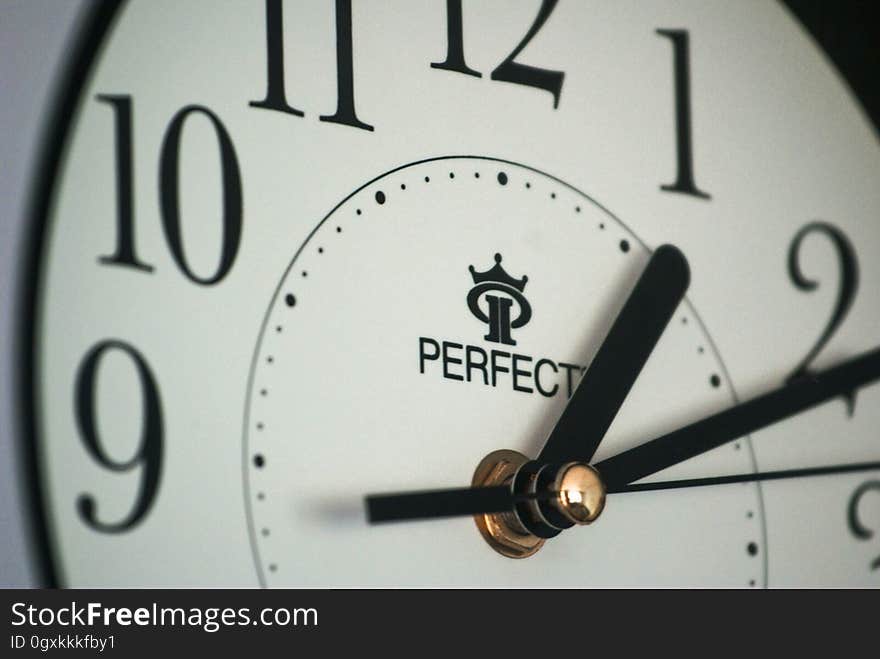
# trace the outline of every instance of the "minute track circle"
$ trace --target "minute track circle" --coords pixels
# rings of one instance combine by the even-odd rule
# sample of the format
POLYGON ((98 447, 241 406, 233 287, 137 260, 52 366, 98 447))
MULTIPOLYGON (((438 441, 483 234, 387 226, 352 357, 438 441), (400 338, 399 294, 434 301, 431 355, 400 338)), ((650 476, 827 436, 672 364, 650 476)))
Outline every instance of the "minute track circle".
MULTIPOLYGON (((455 229, 473 233, 479 230, 463 219, 466 208, 473 208, 475 193, 495 197, 499 195, 520 195, 546 207, 539 229, 558 234, 570 225, 553 218, 569 216, 582 227, 589 225, 590 233, 605 246, 603 251, 620 263, 646 258, 650 252, 643 242, 606 209, 568 184, 537 170, 508 161, 474 156, 449 156, 420 161, 399 167, 373 179, 350 194, 319 222, 303 244, 297 249, 277 287, 262 325, 261 337, 256 346, 249 384, 245 420, 243 451, 243 472, 251 538, 255 561, 263 585, 300 583, 294 563, 275 557, 296 552, 297 541, 291 520, 301 515, 296 513, 286 519, 273 502, 280 497, 286 501, 288 510, 298 508, 296 490, 298 485, 285 489, 274 476, 266 477, 276 468, 280 474, 289 468, 292 473, 301 473, 301 467, 296 467, 288 449, 278 453, 280 436, 293 438, 287 444, 303 442, 302 434, 290 425, 297 413, 273 417, 282 408, 272 408, 270 401, 280 399, 290 401, 297 399, 294 391, 302 392, 308 389, 303 374, 310 370, 299 364, 295 367, 295 384, 279 372, 293 367, 287 364, 299 348, 292 338, 298 327, 298 319, 308 303, 310 311, 320 313, 307 299, 312 296, 326 306, 330 300, 346 309, 366 304, 361 297, 345 293, 341 302, 338 293, 342 289, 365 288, 376 267, 385 267, 384 261, 398 258, 387 251, 382 252, 384 265, 354 265, 359 258, 366 264, 368 260, 355 255, 368 249, 377 250, 376 233, 382 233, 385 240, 400 239, 398 232, 405 232, 403 222, 416 223, 434 239, 441 239, 430 231, 437 223, 424 215, 433 211, 414 211, 421 204, 422 210, 435 208, 428 198, 448 199, 453 195, 470 195, 468 204, 454 207, 457 212, 448 212, 444 217, 451 218, 440 235, 451 233, 450 224, 456 224, 455 229), (364 241, 369 247, 364 250, 344 250, 345 241, 364 241), (308 292, 310 286, 320 286, 320 293, 308 292), (258 454, 264 462, 258 467, 254 460, 258 454), (404 204, 406 208, 397 215, 394 210, 404 204), (345 272, 341 280, 334 272, 345 272), (295 306, 288 302, 295 299, 295 306), (325 269, 332 264, 331 271, 325 269)), ((444 362, 437 375, 447 387, 471 388, 470 397, 480 397, 505 390, 503 396, 525 396, 525 392, 517 390, 523 383, 515 378, 510 382, 503 381, 506 366, 479 368, 484 360, 480 353, 481 349, 486 355, 485 361, 491 361, 501 352, 525 350, 525 343, 514 346, 501 342, 494 343, 488 340, 491 334, 487 322, 472 313, 465 302, 466 292, 476 284, 467 266, 474 266, 477 271, 485 271, 494 259, 496 266, 508 266, 511 278, 527 276, 523 294, 528 298, 536 316, 551 313, 553 301, 534 291, 537 286, 534 273, 526 268, 513 247, 497 250, 498 244, 490 250, 475 250, 473 256, 460 257, 463 276, 457 285, 452 283, 451 288, 458 288, 459 294, 450 294, 464 311, 460 313, 462 326, 468 328, 454 334, 453 338, 460 342, 463 363, 467 354, 474 359, 460 365, 450 351, 447 361, 440 357, 424 360, 421 366, 430 370, 434 362, 444 362), (453 372, 456 367, 465 368, 466 372, 453 372)), ((687 341, 688 359, 703 360, 698 381, 693 383, 694 390, 709 390, 712 395, 724 394, 726 404, 735 400, 722 364, 692 305, 686 300, 670 324, 668 332, 680 335, 691 334, 687 341)), ((743 523, 753 529, 744 533, 732 551, 748 558, 752 566, 751 575, 741 581, 739 585, 762 585, 766 583, 766 573, 763 567, 763 550, 751 556, 744 548, 753 544, 761 548, 765 547, 760 486, 750 486, 747 502, 737 507, 737 523, 743 523)), ((562 358, 552 361, 556 369, 551 369, 550 358, 536 355, 519 355, 531 361, 520 360, 518 364, 535 364, 543 360, 539 374, 530 373, 533 383, 530 399, 541 398, 552 402, 554 398, 545 394, 555 389, 556 399, 561 403, 568 393, 566 389, 576 384, 578 375, 575 367, 565 368, 560 364, 573 366, 562 358), (558 378, 551 386, 546 376, 554 370, 558 378)), ((411 273, 409 278, 397 277, 386 279, 384 286, 374 285, 370 290, 382 290, 383 301, 372 300, 372 308, 386 310, 402 300, 415 291, 424 294, 440 290, 434 282, 427 285, 411 273), (410 285, 395 283, 404 280, 411 281, 410 285), (396 289, 390 294, 386 289, 390 287, 396 289)), ((748 438, 728 448, 732 458, 745 470, 755 470, 748 438)), ((349 319, 332 323, 339 326, 354 325, 367 328, 371 323, 376 323, 387 329, 386 324, 395 324, 387 316, 366 314, 366 305, 357 320, 349 319)), ((510 214, 497 210, 493 213, 484 209, 482 214, 472 210, 474 218, 490 217, 498 232, 510 231, 510 214)), ((533 319, 519 328, 509 328, 511 340, 524 341, 537 322, 533 319)), ((304 463, 310 464, 306 471, 321 470, 314 464, 324 462, 309 452, 312 443, 304 442, 304 463)), ((417 466, 425 460, 416 435, 408 457, 417 466)), ((538 432, 530 434, 526 442, 532 445, 517 448, 533 455, 543 438, 538 432)), ((369 444, 380 440, 363 437, 344 439, 340 440, 354 445, 353 452, 363 451, 359 444, 369 444)), ((440 484, 420 478, 416 469, 406 473, 408 478, 422 486, 440 484)), ((438 350, 452 351, 457 343, 437 338, 438 350)), ((349 338, 336 344, 348 346, 347 350, 356 350, 354 339, 349 338)), ((427 238, 409 235, 409 245, 417 249, 419 240, 427 238)), ((413 259, 411 269, 419 274, 425 265, 413 259)), ((390 482, 382 481, 380 486, 374 485, 363 490, 388 489, 390 482)), ((543 234, 535 233, 529 244, 540 244, 543 234)), ((319 524, 329 524, 333 515, 324 515, 319 524)), ((425 384, 426 372, 418 373, 418 362, 415 371, 425 384)), ((433 381, 427 385, 435 393, 439 384, 433 381)), ((363 369, 355 369, 348 379, 353 379, 363 369)), ((377 468, 373 478, 385 470, 377 468)), ((513 245, 513 239, 507 239, 506 245, 513 245)), ((589 539, 581 536, 583 543, 589 543, 589 539)), ((358 341, 366 341, 362 332, 358 341)), ((357 500, 353 491, 349 500, 357 500)), ((607 511, 602 522, 613 512, 607 511)), ((325 331, 336 332, 325 325, 325 331)), ((459 454, 461 449, 448 449, 459 454)), ((366 583, 380 583, 368 579, 366 583)), ((334 342, 325 335, 324 340, 334 342)), ((418 534, 430 532, 422 529, 418 534)), ((417 425, 410 419, 410 426, 417 425)), ((288 376, 294 371, 286 370, 288 376)), ((400 460, 408 459, 402 454, 400 460)), ((337 499, 337 514, 340 503, 337 499)), ((482 551, 478 546, 473 551, 482 551)), ((426 585, 420 581, 415 585, 426 585)))

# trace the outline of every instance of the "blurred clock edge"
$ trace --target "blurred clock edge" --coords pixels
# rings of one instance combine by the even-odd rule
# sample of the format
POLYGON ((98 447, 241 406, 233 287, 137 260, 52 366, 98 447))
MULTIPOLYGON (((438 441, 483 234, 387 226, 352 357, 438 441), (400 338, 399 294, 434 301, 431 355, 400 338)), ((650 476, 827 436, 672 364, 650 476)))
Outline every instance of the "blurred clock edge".
POLYGON ((880 138, 880 78, 877 74, 880 68, 880 11, 876 2, 869 0, 780 0, 808 32, 845 80, 871 121, 876 135, 880 138))

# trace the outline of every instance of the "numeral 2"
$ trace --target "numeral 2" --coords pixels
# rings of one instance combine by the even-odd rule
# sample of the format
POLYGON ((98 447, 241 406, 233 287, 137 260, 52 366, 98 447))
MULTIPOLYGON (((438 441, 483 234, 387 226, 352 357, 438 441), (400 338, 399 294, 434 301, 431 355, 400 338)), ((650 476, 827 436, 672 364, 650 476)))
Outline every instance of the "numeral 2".
MULTIPOLYGON (((789 381, 808 375, 810 365, 830 339, 846 317, 854 299, 858 288, 858 263, 854 249, 847 238, 840 229, 826 222, 812 222, 800 229, 795 236, 789 248, 787 263, 789 275, 794 286, 805 292, 812 292, 818 288, 819 282, 804 276, 800 261, 800 249, 805 238, 812 233, 822 234, 830 240, 835 250, 838 261, 839 275, 839 284, 837 298, 830 318, 825 328, 816 342, 789 377, 789 381)), ((849 417, 853 416, 855 405, 855 391, 845 395, 849 417)))

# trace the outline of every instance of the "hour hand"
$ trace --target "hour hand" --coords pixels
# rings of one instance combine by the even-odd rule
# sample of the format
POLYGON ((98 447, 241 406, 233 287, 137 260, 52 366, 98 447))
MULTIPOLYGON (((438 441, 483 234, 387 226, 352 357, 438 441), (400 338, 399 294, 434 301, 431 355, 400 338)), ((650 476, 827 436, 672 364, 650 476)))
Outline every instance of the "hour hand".
POLYGON ((405 492, 368 495, 365 500, 368 523, 378 523, 419 519, 429 519, 458 516, 506 512, 512 511, 515 503, 515 496, 509 486, 494 486, 475 488, 458 488, 443 490, 429 490, 418 492, 405 492))
POLYGON ((571 461, 590 463, 595 452, 688 288, 690 275, 688 263, 681 251, 673 245, 665 244, 656 249, 550 435, 537 459, 543 463, 559 463, 571 461))

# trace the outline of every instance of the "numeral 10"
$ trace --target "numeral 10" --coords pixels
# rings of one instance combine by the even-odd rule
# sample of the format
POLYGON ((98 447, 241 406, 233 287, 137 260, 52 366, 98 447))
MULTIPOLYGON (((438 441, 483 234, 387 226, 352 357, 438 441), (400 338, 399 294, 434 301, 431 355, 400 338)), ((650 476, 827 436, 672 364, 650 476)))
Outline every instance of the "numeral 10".
MULTIPOLYGON (((206 107, 191 105, 183 108, 173 117, 166 131, 160 153, 159 166, 159 179, 161 222, 170 251, 177 266, 190 281, 202 285, 215 285, 228 274, 235 260, 239 247, 242 229, 242 203, 241 180, 236 154, 230 138, 218 117, 206 107), (200 276, 191 269, 186 257, 182 241, 179 196, 179 157, 184 126, 188 119, 195 115, 202 115, 210 121, 218 141, 221 162, 223 206, 222 223, 223 237, 220 259, 216 270, 212 275, 200 276)), ((135 242, 134 184, 133 179, 132 101, 131 96, 98 95, 96 100, 111 105, 115 115, 117 203, 117 229, 116 248, 113 254, 99 257, 99 263, 124 266, 150 273, 154 268, 138 258, 135 242)))

